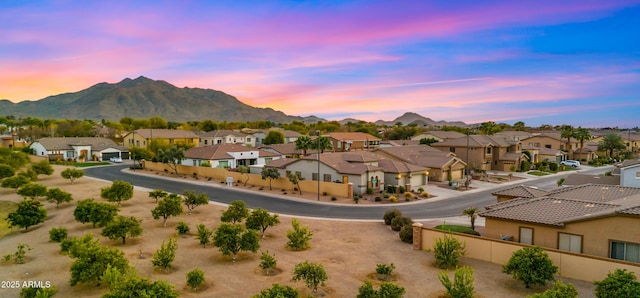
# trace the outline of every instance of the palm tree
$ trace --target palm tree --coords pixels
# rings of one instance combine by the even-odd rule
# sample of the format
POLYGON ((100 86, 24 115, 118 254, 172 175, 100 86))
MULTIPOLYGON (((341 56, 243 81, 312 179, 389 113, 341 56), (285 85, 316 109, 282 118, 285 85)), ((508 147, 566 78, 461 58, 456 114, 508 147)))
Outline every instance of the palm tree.
POLYGON ((575 134, 576 130, 570 125, 564 125, 560 127, 561 131, 561 138, 565 139, 566 137, 567 141, 565 149, 567 152, 571 152, 569 150, 570 148, 570 144, 571 138, 575 136, 575 134))
POLYGON ((296 139, 295 144, 296 145, 295 149, 298 150, 303 150, 303 156, 307 156, 307 150, 312 148, 313 147, 313 143, 312 139, 308 136, 307 135, 303 135, 296 139))
POLYGON ((324 153, 324 150, 329 150, 333 149, 333 146, 331 142, 328 137, 324 136, 320 136, 314 140, 312 148, 318 150, 320 154, 321 153, 324 153))
POLYGON ((614 150, 621 150, 626 148, 626 147, 620 136, 614 133, 609 133, 604 136, 602 140, 598 143, 598 150, 608 150, 608 156, 611 157, 613 153, 614 150))
POLYGON ((472 230, 476 231, 475 230, 475 221, 477 217, 478 210, 476 207, 472 207, 463 210, 462 214, 470 217, 471 226, 472 230))
POLYGON ((525 131, 526 127, 524 122, 520 121, 518 121, 514 123, 513 128, 517 131, 525 131))
POLYGON ((588 129, 579 127, 575 131, 574 136, 580 143, 580 149, 582 149, 584 145, 584 141, 586 140, 590 140, 591 139, 591 135, 588 129))
POLYGON ((492 135, 497 132, 501 131, 501 129, 496 123, 492 121, 487 121, 489 122, 485 122, 481 123, 478 129, 482 134, 488 135, 492 135))

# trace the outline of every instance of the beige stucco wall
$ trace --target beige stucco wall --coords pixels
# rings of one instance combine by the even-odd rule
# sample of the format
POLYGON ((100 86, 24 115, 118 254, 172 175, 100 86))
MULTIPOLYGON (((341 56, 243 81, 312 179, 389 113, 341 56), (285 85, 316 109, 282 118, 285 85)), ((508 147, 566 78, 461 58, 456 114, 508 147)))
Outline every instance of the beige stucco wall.
POLYGON ((564 233, 583 236, 582 243, 583 253, 606 258, 609 256, 609 241, 613 240, 636 243, 640 242, 640 229, 636 228, 640 225, 640 219, 636 217, 615 216, 595 219, 594 220, 569 223, 564 227, 560 227, 503 221, 490 218, 485 218, 485 236, 491 238, 499 238, 500 234, 504 235, 508 234, 514 236, 514 241, 519 242, 519 227, 533 228, 533 244, 542 247, 558 249, 558 233, 564 233))
MULTIPOLYGON (((227 177, 231 177, 236 181, 243 183, 248 178, 247 184, 265 187, 269 187, 269 180, 263 180, 259 174, 243 174, 219 168, 200 167, 192 166, 178 165, 178 174, 191 176, 195 174, 203 179, 210 178, 224 181, 227 177)), ((328 196, 352 197, 347 184, 327 182, 320 182, 320 193, 326 192, 328 196)), ((170 173, 174 171, 167 164, 144 161, 143 167, 149 170, 161 172, 166 170, 170 173)), ((271 180, 271 184, 273 188, 291 190, 295 187, 286 177, 271 180)), ((307 180, 303 180, 299 182, 302 192, 317 193, 317 181, 307 180)))
MULTIPOLYGON (((609 272, 617 268, 626 269, 638 275, 640 274, 640 264, 625 262, 609 259, 565 252, 553 249, 549 249, 545 248, 550 258, 558 268, 558 276, 591 282, 604 279, 609 272)), ((465 257, 503 265, 507 262, 514 252, 528 246, 519 243, 457 233, 452 233, 453 236, 465 244, 467 253, 465 257)), ((429 228, 421 228, 418 234, 414 228, 414 243, 421 243, 420 249, 425 250, 432 249, 436 239, 442 238, 444 233, 442 231, 429 228)))

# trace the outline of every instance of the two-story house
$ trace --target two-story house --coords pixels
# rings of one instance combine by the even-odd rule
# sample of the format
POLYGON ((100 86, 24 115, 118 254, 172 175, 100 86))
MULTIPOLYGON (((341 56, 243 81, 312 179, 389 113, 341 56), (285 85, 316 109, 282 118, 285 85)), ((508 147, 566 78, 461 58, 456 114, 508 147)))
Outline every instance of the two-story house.
POLYGON ((442 151, 454 153, 458 157, 467 163, 471 169, 488 170, 509 171, 520 169, 522 161, 528 159, 526 155, 522 153, 522 142, 501 136, 479 135, 469 135, 464 137, 431 144, 431 146, 442 151))
MULTIPOLYGON (((539 148, 543 148, 555 150, 560 150, 568 153, 568 158, 573 159, 573 151, 579 148, 579 142, 574 138, 567 139, 561 137, 561 133, 552 131, 550 132, 544 132, 537 134, 535 134, 528 138, 521 140, 523 144, 530 146, 539 148)), ((560 163, 560 160, 556 161, 560 163)))
POLYGON ((381 139, 369 134, 361 132, 331 132, 326 135, 332 143, 333 147, 333 151, 338 152, 346 152, 354 150, 371 150, 375 149, 379 147, 381 139))
POLYGON ((212 130, 214 131, 204 132, 198 133, 199 139, 199 146, 206 146, 220 144, 238 144, 253 147, 255 146, 255 139, 252 135, 243 133, 238 131, 230 130, 212 130))
POLYGON ((383 157, 408 163, 428 168, 428 178, 432 181, 437 181, 458 180, 464 178, 464 171, 467 164, 454 154, 449 152, 443 152, 437 149, 424 145, 414 145, 411 146, 382 147, 374 150, 373 152, 383 157))
POLYGON ((127 133, 123 138, 124 145, 128 147, 143 147, 149 149, 152 143, 153 142, 159 145, 183 145, 189 147, 194 147, 199 145, 199 138, 193 131, 162 129, 139 129, 132 132, 127 133))

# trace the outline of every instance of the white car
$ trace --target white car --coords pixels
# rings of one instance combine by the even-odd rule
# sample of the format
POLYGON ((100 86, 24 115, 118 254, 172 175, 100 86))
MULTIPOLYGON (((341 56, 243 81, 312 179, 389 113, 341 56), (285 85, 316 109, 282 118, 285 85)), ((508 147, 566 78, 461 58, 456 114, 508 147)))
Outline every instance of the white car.
POLYGON ((118 157, 112 157, 111 159, 110 157, 110 162, 117 163, 121 163, 123 162, 122 158, 118 157))
POLYGON ((574 167, 578 167, 580 166, 580 162, 575 160, 565 160, 560 162, 561 166, 562 165, 574 167))

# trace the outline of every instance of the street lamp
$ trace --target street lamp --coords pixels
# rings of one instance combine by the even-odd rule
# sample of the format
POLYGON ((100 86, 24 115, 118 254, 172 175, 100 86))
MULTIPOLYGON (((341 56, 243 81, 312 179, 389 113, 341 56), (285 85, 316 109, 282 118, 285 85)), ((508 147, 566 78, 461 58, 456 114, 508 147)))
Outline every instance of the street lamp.
POLYGON ((320 138, 320 131, 318 130, 316 130, 317 136, 316 140, 317 160, 317 186, 317 201, 320 201, 320 138))

